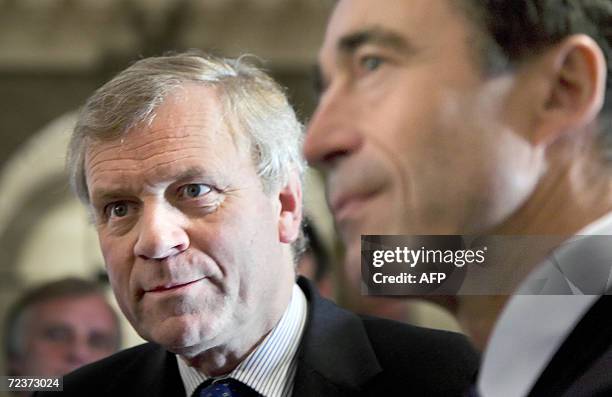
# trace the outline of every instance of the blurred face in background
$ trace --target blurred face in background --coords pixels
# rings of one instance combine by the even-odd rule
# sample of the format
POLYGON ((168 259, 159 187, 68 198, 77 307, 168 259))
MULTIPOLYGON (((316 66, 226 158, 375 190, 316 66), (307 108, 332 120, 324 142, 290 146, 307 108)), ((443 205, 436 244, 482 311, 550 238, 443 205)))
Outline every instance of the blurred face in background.
POLYGON ((322 86, 319 105, 310 123, 305 145, 305 154, 310 163, 326 171, 328 202, 334 214, 337 227, 347 247, 349 271, 354 282, 360 278, 360 234, 453 234, 476 233, 495 226, 515 211, 533 190, 541 167, 541 155, 526 139, 529 123, 523 114, 529 94, 528 85, 519 75, 484 78, 478 66, 477 52, 470 44, 477 33, 461 13, 447 0, 386 1, 384 7, 369 0, 344 0, 339 2, 331 18, 319 58, 322 86))
POLYGON ((59 298, 36 304, 26 309, 21 320, 21 355, 11 364, 15 371, 21 376, 61 376, 84 365, 101 359, 115 352, 118 348, 119 335, 116 317, 103 296, 93 294, 84 296, 59 298))

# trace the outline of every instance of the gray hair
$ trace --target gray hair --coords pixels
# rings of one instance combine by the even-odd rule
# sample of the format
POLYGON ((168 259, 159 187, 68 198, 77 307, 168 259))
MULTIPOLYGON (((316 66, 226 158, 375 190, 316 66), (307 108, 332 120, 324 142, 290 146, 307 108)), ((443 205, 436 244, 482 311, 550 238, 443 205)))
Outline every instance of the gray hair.
POLYGON ((254 165, 266 192, 285 185, 291 173, 297 171, 301 178, 305 168, 305 163, 301 154, 303 127, 297 118, 282 88, 268 75, 248 62, 244 58, 230 59, 188 52, 179 54, 141 59, 123 71, 96 91, 87 101, 82 109, 70 141, 67 162, 71 186, 82 202, 89 204, 89 197, 84 163, 86 150, 92 142, 115 140, 126 134, 130 129, 141 123, 152 123, 157 107, 161 105, 168 94, 187 83, 199 83, 219 89, 223 111, 229 116, 226 121, 233 134, 238 131, 247 138, 254 165))

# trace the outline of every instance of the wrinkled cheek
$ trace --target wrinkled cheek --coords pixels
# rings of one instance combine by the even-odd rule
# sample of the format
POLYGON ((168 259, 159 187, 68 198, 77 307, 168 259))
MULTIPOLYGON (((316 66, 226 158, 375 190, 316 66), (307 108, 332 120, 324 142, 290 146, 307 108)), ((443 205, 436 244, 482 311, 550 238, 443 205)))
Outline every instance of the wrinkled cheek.
POLYGON ((134 315, 133 311, 134 299, 130 285, 130 277, 132 268, 131 257, 125 247, 108 241, 101 241, 100 243, 105 263, 105 267, 113 292, 122 311, 131 321, 134 315))

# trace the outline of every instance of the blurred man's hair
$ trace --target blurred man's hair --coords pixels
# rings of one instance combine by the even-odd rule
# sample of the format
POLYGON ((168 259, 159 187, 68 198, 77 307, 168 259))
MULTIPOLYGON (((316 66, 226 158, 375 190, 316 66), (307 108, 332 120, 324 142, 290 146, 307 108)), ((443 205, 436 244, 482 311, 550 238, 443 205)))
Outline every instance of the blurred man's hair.
POLYGON ((606 96, 600 122, 600 133, 601 149, 608 159, 612 161, 612 64, 612 1, 606 0, 447 0, 463 8, 466 18, 473 23, 477 29, 474 39, 478 53, 478 60, 485 73, 492 75, 508 71, 549 47, 559 43, 565 38, 574 34, 585 34, 594 39, 602 50, 607 62, 606 96))

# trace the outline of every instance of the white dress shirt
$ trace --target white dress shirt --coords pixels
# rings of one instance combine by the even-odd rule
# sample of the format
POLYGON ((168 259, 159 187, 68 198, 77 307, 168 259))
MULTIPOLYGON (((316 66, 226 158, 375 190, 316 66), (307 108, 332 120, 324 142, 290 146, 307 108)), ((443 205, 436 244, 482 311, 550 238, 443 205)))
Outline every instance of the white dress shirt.
POLYGON ((495 326, 484 354, 477 384, 479 393, 484 397, 518 397, 527 395, 560 346, 581 318, 596 301, 611 285, 612 247, 603 240, 595 238, 586 244, 599 244, 599 249, 590 246, 585 250, 585 236, 612 235, 612 212, 588 226, 557 249, 550 260, 545 261, 534 270, 507 303, 495 326))

